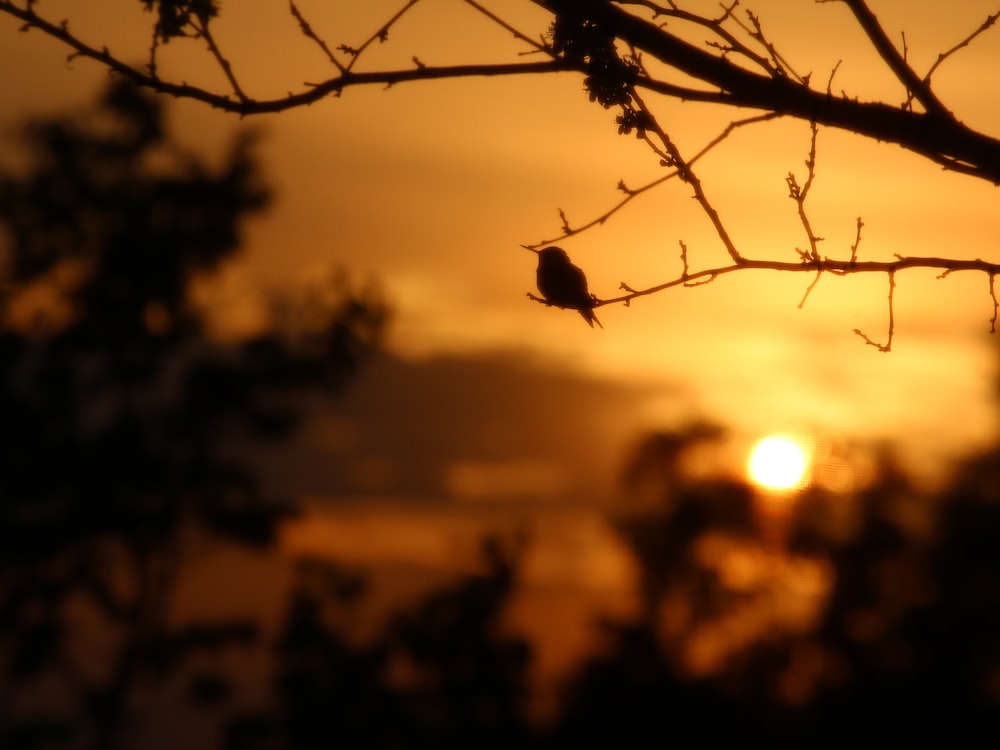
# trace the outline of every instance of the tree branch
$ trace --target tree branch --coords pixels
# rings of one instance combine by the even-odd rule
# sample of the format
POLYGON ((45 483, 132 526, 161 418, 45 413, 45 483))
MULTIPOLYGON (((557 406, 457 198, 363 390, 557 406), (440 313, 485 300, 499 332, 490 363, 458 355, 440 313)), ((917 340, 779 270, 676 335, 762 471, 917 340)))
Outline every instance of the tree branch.
POLYGON ((715 278, 735 272, 749 270, 766 270, 782 272, 805 273, 828 272, 844 276, 852 274, 877 273, 892 273, 908 269, 940 269, 951 273, 961 271, 975 271, 993 275, 1000 274, 1000 263, 993 263, 977 259, 953 259, 930 256, 901 256, 891 261, 853 261, 827 258, 800 262, 780 261, 765 259, 754 259, 743 257, 740 262, 689 273, 661 284, 639 289, 622 282, 621 287, 627 294, 600 300, 595 306, 624 303, 693 281, 715 278))
POLYGON ((155 33, 148 66, 144 70, 125 63, 106 48, 89 44, 69 31, 67 22, 55 23, 36 14, 35 0, 0 0, 0 12, 22 20, 24 30, 36 29, 68 46, 72 57, 89 58, 139 85, 171 96, 191 99, 240 115, 272 113, 308 105, 352 87, 485 76, 533 75, 573 72, 583 76, 593 98, 606 107, 621 106, 620 133, 636 131, 670 172, 634 190, 619 182, 624 198, 602 215, 579 227, 572 227, 561 211, 563 239, 604 223, 637 196, 677 176, 688 184, 730 257, 730 265, 690 272, 686 245, 681 241, 683 270, 679 278, 639 291, 623 283, 626 294, 597 304, 622 303, 675 286, 704 284, 732 271, 752 269, 814 273, 799 306, 803 305, 822 274, 885 273, 889 279, 889 335, 885 344, 878 344, 859 333, 868 343, 888 352, 894 329, 892 302, 896 271, 914 267, 941 269, 943 276, 962 269, 987 273, 994 307, 991 329, 995 328, 998 305, 993 281, 1000 266, 983 261, 911 256, 885 262, 856 260, 863 224, 859 217, 849 260, 836 260, 820 256, 819 241, 806 212, 806 200, 815 176, 817 129, 821 124, 901 146, 949 170, 1000 184, 1000 140, 963 125, 933 92, 929 81, 942 62, 997 23, 1000 13, 993 15, 955 46, 941 53, 923 78, 917 75, 863 0, 818 0, 845 3, 886 64, 906 89, 908 98, 902 106, 862 101, 832 92, 833 69, 824 91, 810 89, 810 75, 800 76, 763 31, 761 20, 749 11, 744 22, 735 16, 738 0, 728 0, 717 17, 685 11, 671 0, 528 0, 552 14, 555 20, 549 37, 533 38, 475 0, 462 1, 528 46, 525 54, 545 55, 548 59, 532 62, 427 66, 414 54, 414 68, 356 72, 358 60, 374 43, 387 41, 389 29, 420 0, 400 0, 399 9, 358 46, 339 45, 340 60, 291 0, 288 11, 305 38, 321 47, 337 73, 278 98, 259 99, 248 96, 209 33, 207 17, 198 17, 189 27, 209 45, 209 55, 224 73, 230 89, 222 93, 191 84, 161 79, 156 67, 157 43, 155 33), (743 125, 789 116, 811 123, 811 145, 803 184, 790 171, 786 181, 809 244, 795 263, 744 257, 727 231, 694 170, 694 163, 743 125), (687 161, 639 92, 665 95, 674 99, 748 108, 760 113, 731 122, 723 132, 687 161), (654 20, 663 16, 687 32, 701 28, 709 37, 699 45, 654 20), (644 60, 661 62, 653 75, 644 60), (557 27, 569 36, 556 43, 557 27), (924 111, 913 111, 912 100, 918 101, 924 111))
POLYGON ((946 119, 955 119, 952 114, 932 91, 926 79, 921 79, 912 69, 887 36, 877 18, 871 11, 863 0, 842 0, 850 9, 873 45, 885 62, 905 87, 924 107, 929 115, 946 119))
POLYGON ((345 73, 347 69, 336 57, 324 40, 318 36, 296 5, 294 0, 290 0, 289 5, 289 11, 299 24, 300 30, 304 36, 317 44, 327 57, 331 64, 335 66, 341 73, 345 73))
MULTIPOLYGON (((913 74, 914 81, 905 75, 914 92, 919 92, 928 112, 915 112, 881 103, 866 103, 809 89, 808 81, 781 74, 770 62, 766 73, 753 72, 728 60, 725 53, 713 53, 669 33, 666 29, 629 13, 610 0, 597 0, 572 7, 585 7, 588 14, 607 28, 623 43, 706 85, 703 90, 640 75, 634 87, 688 100, 751 108, 842 129, 881 141, 895 143, 951 170, 1000 184, 1000 141, 966 127, 921 92, 929 87, 913 74)), ((172 82, 159 78, 154 67, 144 72, 119 60, 106 49, 87 44, 61 25, 38 16, 31 1, 19 6, 14 0, 0 0, 0 11, 23 21, 26 28, 35 28, 69 46, 75 56, 92 59, 141 86, 175 97, 192 99, 242 116, 278 112, 308 105, 353 86, 379 84, 389 86, 403 82, 483 76, 541 74, 567 71, 587 72, 585 63, 557 58, 546 62, 483 65, 417 66, 410 70, 353 71, 357 55, 334 77, 312 84, 307 90, 269 99, 231 97, 190 84, 172 82)), ((417 1, 411 0, 359 48, 345 48, 352 53, 359 53, 376 40, 384 39, 389 26, 417 1)), ((530 0, 556 15, 568 0, 530 0)), ((548 49, 517 31, 536 51, 548 49)), ((746 57, 753 62, 766 61, 747 47, 746 57)), ((728 9, 719 22, 731 15, 728 9)), ((514 33, 513 26, 500 24, 514 33)))
MULTIPOLYGON (((532 249, 537 249, 556 241, 577 235, 605 223, 637 197, 670 180, 680 176, 679 170, 675 168, 665 175, 634 189, 628 188, 622 179, 618 184, 618 189, 625 193, 625 198, 604 213, 578 227, 570 227, 564 213, 560 211, 562 223, 562 235, 549 239, 545 239, 533 244, 523 246, 532 249)), ((778 116, 772 113, 764 114, 730 122, 722 131, 691 158, 687 163, 689 168, 722 143, 736 130, 746 126, 770 121, 778 116)))
POLYGON ((880 344, 870 338, 859 329, 855 328, 853 332, 864 340, 866 344, 874 347, 885 354, 891 351, 892 340, 894 333, 894 304, 895 276, 895 270, 889 270, 887 273, 889 283, 888 302, 888 330, 887 339, 885 344, 880 344))
POLYGON ((960 50, 966 47, 977 37, 985 32, 995 24, 1000 18, 1000 12, 996 13, 990 14, 982 24, 958 43, 944 52, 939 54, 937 58, 928 70, 922 80, 925 86, 930 87, 930 82, 933 75, 940 65, 944 62, 951 56, 960 50))
MULTIPOLYGON (((922 155, 952 170, 1000 183, 1000 140, 973 131, 952 117, 933 111, 918 113, 881 103, 863 103, 844 97, 833 97, 785 77, 766 76, 748 70, 668 33, 663 29, 605 1, 588 3, 588 11, 594 19, 612 29, 623 42, 692 77, 719 90, 691 93, 684 98, 763 110, 849 131, 878 140, 894 143, 922 155)), ((674 90, 642 77, 635 85, 675 96, 674 90)), ((563 0, 533 0, 537 4, 555 11, 563 0)))

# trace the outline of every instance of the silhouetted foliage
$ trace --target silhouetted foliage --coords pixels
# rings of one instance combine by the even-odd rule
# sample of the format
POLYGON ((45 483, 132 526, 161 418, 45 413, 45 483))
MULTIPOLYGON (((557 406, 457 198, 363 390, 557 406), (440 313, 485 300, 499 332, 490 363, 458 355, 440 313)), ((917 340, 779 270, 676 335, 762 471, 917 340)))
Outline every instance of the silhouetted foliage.
POLYGON ((384 683, 385 652, 380 643, 370 647, 350 643, 330 620, 331 610, 349 611, 364 592, 363 581, 326 562, 304 560, 298 566, 294 591, 288 605, 275 650, 279 665, 275 681, 275 705, 273 709, 240 716, 231 721, 227 731, 227 745, 232 748, 385 747, 398 746, 403 738, 397 736, 401 725, 401 711, 398 701, 384 683))
MULTIPOLYGON (((626 475, 627 488, 649 487, 640 475, 649 471, 662 489, 663 504, 619 521, 617 526, 640 564, 645 607, 637 622, 605 625, 609 648, 584 666, 570 684, 564 709, 552 736, 559 747, 589 742, 635 747, 644 742, 717 745, 734 743, 788 747, 841 747, 852 742, 904 744, 934 742, 947 744, 991 736, 1000 718, 1000 651, 995 636, 1000 623, 1000 557, 996 543, 1000 528, 996 451, 963 465, 953 485, 934 498, 918 491, 887 452, 880 454, 875 480, 855 492, 833 492, 814 485, 794 500, 783 538, 772 538, 753 522, 748 491, 712 481, 685 479, 680 456, 703 439, 702 430, 652 436, 640 448, 626 475), (743 567, 744 580, 727 581, 726 567, 717 560, 733 552, 746 564, 755 545, 778 580, 812 563, 830 571, 827 590, 818 594, 816 622, 793 627, 771 614, 771 628, 746 636, 768 611, 750 607, 733 619, 715 619, 726 612, 739 614, 749 598, 767 589, 766 579, 749 586, 754 566, 743 567), (691 671, 691 655, 702 645, 698 632, 726 638, 735 646, 707 672, 691 671), (710 547, 716 557, 705 556, 704 540, 726 540, 710 547)), ((782 596, 794 597, 794 586, 786 585, 782 596)))
POLYGON ((513 590, 516 555, 492 538, 484 544, 485 571, 430 595, 413 608, 391 618, 371 644, 350 644, 337 622, 363 592, 363 583, 331 565, 314 561, 303 562, 278 643, 275 712, 240 717, 229 728, 229 745, 232 749, 357 747, 380 748, 505 748, 530 746, 534 732, 527 718, 529 646, 520 638, 503 633, 500 618, 513 590))
MULTIPOLYGON (((26 129, 24 166, 0 176, 0 590, 0 693, 35 697, 22 717, 6 699, 0 717, 0 746, 33 747, 55 736, 93 747, 123 746, 122 727, 139 682, 169 678, 193 654, 250 644, 257 636, 256 623, 237 621, 170 629, 168 619, 177 570, 205 539, 228 539, 241 545, 270 545, 277 524, 293 507, 264 494, 232 443, 285 436, 299 424, 298 394, 309 388, 335 392, 381 329, 386 309, 377 297, 355 295, 342 283, 327 304, 315 299, 289 306, 283 326, 228 345, 208 336, 205 315, 191 300, 192 284, 238 254, 242 221, 267 206, 269 196, 256 169, 249 136, 238 137, 220 166, 212 168, 168 139, 159 102, 121 82, 109 86, 95 112, 35 121, 26 129), (92 663, 94 650, 104 654, 100 664, 92 663)), ((212 704, 226 699, 225 678, 205 672, 195 677, 190 694, 197 703, 212 704)))

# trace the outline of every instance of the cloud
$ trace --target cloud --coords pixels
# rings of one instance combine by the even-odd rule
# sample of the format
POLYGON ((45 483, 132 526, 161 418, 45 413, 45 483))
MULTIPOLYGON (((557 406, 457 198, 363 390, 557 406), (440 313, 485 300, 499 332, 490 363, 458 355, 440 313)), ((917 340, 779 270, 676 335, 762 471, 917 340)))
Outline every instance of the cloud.
POLYGON ((592 501, 607 496, 614 488, 619 467, 638 428, 642 408, 652 389, 596 379, 524 360, 523 355, 509 352, 465 357, 443 356, 412 362, 386 353, 362 370, 356 382, 336 402, 313 401, 308 422, 301 436, 268 454, 260 465, 268 484, 281 493, 333 498, 372 495, 432 500, 496 501, 504 499, 592 501))

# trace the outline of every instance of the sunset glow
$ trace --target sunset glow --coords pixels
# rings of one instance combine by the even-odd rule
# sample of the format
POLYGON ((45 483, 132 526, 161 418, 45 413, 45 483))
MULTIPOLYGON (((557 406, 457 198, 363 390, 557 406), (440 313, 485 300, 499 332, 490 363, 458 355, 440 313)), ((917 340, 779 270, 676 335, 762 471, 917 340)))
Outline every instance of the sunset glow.
POLYGON ((703 745, 916 744, 920 738, 986 734, 1000 723, 1000 596, 993 595, 1000 558, 1000 348, 995 280, 1000 267, 1000 0, 822 0, 515 2, 500 0, 227 3, 223 0, 0 0, 0 81, 0 444, 0 684, 5 696, 0 749, 36 738, 155 749, 257 746, 574 746, 703 745))
POLYGON ((807 473, 808 465, 807 450, 797 441, 787 436, 773 435, 762 439, 755 444, 750 456, 747 468, 750 479, 755 483, 768 489, 783 490, 797 488, 803 484, 807 473))

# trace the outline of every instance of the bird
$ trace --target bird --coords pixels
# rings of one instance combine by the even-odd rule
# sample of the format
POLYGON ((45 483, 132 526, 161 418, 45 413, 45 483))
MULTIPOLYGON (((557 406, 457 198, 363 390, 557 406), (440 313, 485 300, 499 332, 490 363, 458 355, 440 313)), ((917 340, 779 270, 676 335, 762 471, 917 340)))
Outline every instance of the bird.
POLYGON ((572 263, 564 250, 553 245, 540 250, 524 246, 538 255, 538 264, 536 274, 536 284, 546 303, 565 308, 577 310, 592 328, 596 322, 599 327, 604 328, 593 312, 596 300, 589 292, 586 277, 583 271, 572 263))

